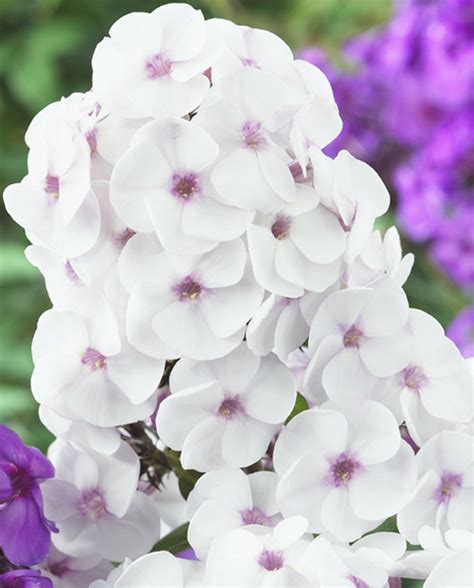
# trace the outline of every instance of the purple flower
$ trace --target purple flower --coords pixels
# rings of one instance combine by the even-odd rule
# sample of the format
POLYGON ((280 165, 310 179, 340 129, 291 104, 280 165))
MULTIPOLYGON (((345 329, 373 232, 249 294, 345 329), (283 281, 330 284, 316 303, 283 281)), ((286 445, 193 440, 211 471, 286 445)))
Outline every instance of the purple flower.
POLYGON ((447 332, 448 337, 451 338, 461 351, 464 357, 474 357, 474 305, 472 305, 460 312, 454 320, 448 327, 447 332))
POLYGON ((448 276, 460 285, 469 289, 474 286, 474 206, 460 206, 454 208, 451 214, 444 219, 439 225, 436 236, 430 247, 430 253, 432 257, 443 269, 448 276))
POLYGON ((26 569, 24 570, 14 570, 0 575, 0 588, 53 588, 53 585, 50 579, 41 576, 39 571, 26 569))
POLYGON ((0 547, 9 561, 14 564, 28 566, 41 562, 47 555, 51 545, 50 532, 55 529, 53 524, 44 517, 43 510, 43 503, 39 483, 44 480, 54 476, 54 469, 50 462, 35 448, 25 446, 19 437, 11 430, 4 425, 0 425, 0 547))
POLYGON ((191 560, 197 560, 194 550, 190 547, 176 554, 177 557, 182 559, 191 560))

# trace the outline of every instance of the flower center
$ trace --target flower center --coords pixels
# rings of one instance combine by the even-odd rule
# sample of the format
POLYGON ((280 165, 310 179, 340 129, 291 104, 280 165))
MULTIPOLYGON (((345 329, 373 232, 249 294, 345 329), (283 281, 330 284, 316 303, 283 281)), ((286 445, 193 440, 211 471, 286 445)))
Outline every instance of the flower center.
POLYGON ((93 489, 82 493, 76 505, 81 515, 94 522, 98 521, 101 518, 107 513, 105 501, 99 489, 93 489))
POLYGON ((243 408, 238 396, 232 396, 234 397, 229 397, 224 400, 219 407, 217 415, 229 420, 232 419, 235 415, 243 412, 243 408))
POLYGON ((91 153, 92 154, 96 153, 97 149, 97 141, 96 132, 95 128, 89 130, 85 133, 85 137, 89 146, 91 153))
POLYGON ((265 137, 261 128, 261 124, 257 122, 246 121, 243 125, 241 129, 243 145, 244 148, 247 148, 255 151, 259 151, 266 147, 267 143, 266 137, 265 137))
POLYGON ((13 490, 13 497, 21 496, 29 493, 34 482, 34 479, 29 472, 24 469, 13 464, 5 464, 2 468, 10 479, 11 486, 13 490))
POLYGON ((169 75, 172 69, 173 65, 172 61, 163 53, 158 53, 148 59, 145 63, 145 68, 146 74, 148 79, 152 80, 160 78, 169 75))
POLYGON ((241 58, 241 62, 244 67, 254 67, 260 69, 256 61, 252 58, 245 57, 247 58, 241 58))
POLYGON ((201 285, 191 276, 187 276, 178 284, 173 288, 174 292, 181 301, 188 300, 194 300, 198 299, 203 289, 201 285))
POLYGON ((174 174, 172 177, 172 187, 171 191, 173 195, 186 200, 194 195, 200 191, 200 186, 197 175, 194 173, 187 173, 182 175, 178 174, 174 174))
POLYGON ((258 561, 261 567, 268 571, 273 571, 278 570, 282 568, 284 564, 284 560, 283 555, 280 551, 264 549, 259 556, 258 561))
POLYGON ((250 525, 254 524, 261 525, 266 525, 270 526, 272 523, 271 517, 269 517, 258 507, 252 507, 251 509, 247 509, 240 512, 242 523, 245 525, 250 525))
POLYGON ((422 369, 418 366, 408 366, 403 372, 403 378, 405 386, 412 390, 419 391, 422 387, 426 385, 428 380, 425 374, 422 369))
POLYGON ((90 369, 94 371, 98 369, 102 369, 106 367, 106 357, 102 355, 99 351, 89 347, 82 356, 81 361, 84 365, 88 366, 90 369))
POLYGON ((59 178, 56 176, 48 174, 46 177, 45 182, 44 188, 45 192, 49 194, 51 198, 57 200, 59 197, 59 178))
POLYGON ((353 347, 358 348, 360 340, 362 333, 358 328, 353 325, 353 326, 349 328, 346 332, 343 337, 343 345, 350 348, 353 347))
POLYGON ((360 470, 361 466, 359 462, 352 458, 347 453, 343 452, 331 465, 329 478, 330 484, 336 487, 346 487, 356 472, 360 470))
POLYGON ((57 562, 48 566, 48 569, 51 574, 59 578, 63 578, 69 574, 70 570, 67 564, 67 559, 66 559, 59 562, 57 562))
POLYGON ((463 475, 448 472, 441 475, 441 482, 435 492, 435 496, 437 500, 440 504, 445 504, 449 503, 450 499, 457 494, 459 490, 462 485, 463 479, 463 475))
POLYGON ((123 249, 127 242, 136 234, 133 230, 129 228, 125 228, 125 229, 118 233, 114 234, 112 238, 112 242, 115 247, 119 249, 123 249))
POLYGON ((369 588, 369 586, 365 581, 355 576, 351 575, 350 574, 349 579, 356 588, 369 588))
POLYGON ((277 215, 271 227, 271 231, 275 239, 279 240, 283 240, 288 237, 291 224, 291 218, 281 215, 277 215))
POLYGON ((68 279, 73 283, 77 285, 82 285, 81 279, 75 271, 71 264, 70 260, 66 260, 64 267, 65 272, 68 279))

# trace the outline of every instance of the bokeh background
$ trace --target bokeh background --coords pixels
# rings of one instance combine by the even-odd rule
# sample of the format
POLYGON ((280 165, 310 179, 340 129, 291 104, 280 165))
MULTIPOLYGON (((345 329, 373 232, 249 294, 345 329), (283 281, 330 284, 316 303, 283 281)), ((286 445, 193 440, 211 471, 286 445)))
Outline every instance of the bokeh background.
MULTIPOLYGON (((474 74, 474 2, 466 0, 188 0, 194 7, 202 9, 206 17, 218 16, 256 27, 270 29, 282 37, 296 52, 321 67, 331 79, 346 127, 336 147, 346 147, 375 167, 390 188, 394 205, 380 224, 381 230, 395 222, 401 231, 405 248, 416 252, 416 266, 406 286, 411 305, 432 312, 462 347, 465 355, 474 354, 473 310, 468 309, 474 275, 474 133, 473 100, 474 74)), ((71 92, 89 90, 91 77, 90 61, 94 48, 116 19, 133 10, 150 11, 162 2, 155 0, 1 0, 0 5, 0 120, 0 188, 19 180, 26 174, 26 150, 23 139, 27 126, 37 110, 71 92)), ((0 210, 0 421, 14 428, 26 442, 45 450, 52 438, 38 420, 36 406, 28 386, 32 368, 30 345, 38 316, 49 306, 41 276, 24 258, 25 236, 7 215, 2 204, 0 210)))

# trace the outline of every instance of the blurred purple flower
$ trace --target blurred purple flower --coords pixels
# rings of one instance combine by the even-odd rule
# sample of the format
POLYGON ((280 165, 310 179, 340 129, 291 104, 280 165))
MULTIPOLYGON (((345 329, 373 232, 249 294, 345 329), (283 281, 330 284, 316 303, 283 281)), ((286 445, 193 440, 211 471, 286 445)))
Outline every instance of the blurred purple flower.
POLYGON ((470 357, 474 357, 474 305, 472 305, 460 312, 447 329, 447 335, 455 343, 466 358, 470 357))
POLYGON ((331 81, 344 123, 344 131, 325 151, 333 156, 342 148, 347 148, 356 156, 369 162, 395 190, 398 220, 406 235, 415 242, 430 242, 431 257, 464 289, 474 286, 473 256, 474 166, 474 2, 470 0, 400 0, 396 5, 395 15, 389 23, 350 40, 346 46, 345 55, 352 68, 349 72, 340 71, 330 65, 322 52, 308 47, 299 55, 323 70, 331 81))
POLYGON ((44 480, 54 476, 54 469, 52 465, 41 453, 38 449, 26 446, 16 434, 4 425, 0 425, 0 547, 9 561, 14 564, 28 566, 41 562, 47 555, 51 545, 50 532, 55 529, 53 524, 44 517, 43 510, 43 503, 39 483, 44 480))
POLYGON ((430 253, 432 257, 450 278, 462 286, 468 288, 474 284, 474 202, 472 206, 462 205, 454 206, 452 212, 439 223, 436 235, 430 246, 430 253))
POLYGON ((41 576, 40 572, 33 570, 26 569, 24 570, 18 570, 10 571, 4 574, 0 574, 0 588, 53 588, 53 585, 50 579, 41 576))

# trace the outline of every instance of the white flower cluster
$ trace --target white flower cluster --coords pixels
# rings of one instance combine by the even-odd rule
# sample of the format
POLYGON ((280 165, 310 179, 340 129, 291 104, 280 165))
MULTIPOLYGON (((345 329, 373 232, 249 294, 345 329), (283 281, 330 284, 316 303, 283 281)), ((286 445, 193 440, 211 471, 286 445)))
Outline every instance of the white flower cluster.
POLYGON ((295 59, 286 44, 273 34, 219 19, 204 20, 201 12, 185 4, 167 4, 150 13, 133 12, 117 21, 93 54, 93 90, 55 102, 37 115, 27 131, 28 176, 5 191, 6 209, 32 241, 25 255, 43 274, 53 307, 40 318, 34 339, 32 388, 44 423, 58 438, 49 451, 57 476, 43 485, 46 514, 60 529, 53 537, 55 549, 42 567, 59 588, 165 586, 295 586, 379 588, 398 585, 400 577, 427 578, 425 587, 471 586, 474 481, 472 367, 445 336, 437 320, 410 307, 402 287, 411 270, 413 255, 402 256, 397 230, 373 231, 374 221, 388 210, 390 196, 376 172, 344 150, 333 160, 321 150, 339 134, 342 125, 328 80, 316 67, 295 59), (168 530, 190 520, 187 537, 199 560, 189 562, 165 552, 150 552, 160 536, 160 520, 168 530), (189 476, 198 481, 185 501, 177 490, 189 476), (383 522, 393 532, 376 531, 383 522), (407 552, 407 542, 419 548, 407 552))

